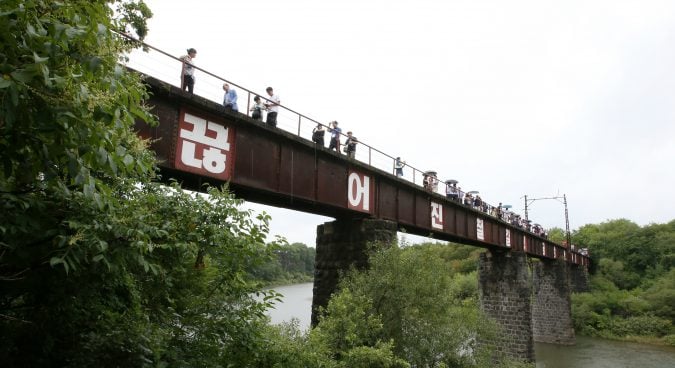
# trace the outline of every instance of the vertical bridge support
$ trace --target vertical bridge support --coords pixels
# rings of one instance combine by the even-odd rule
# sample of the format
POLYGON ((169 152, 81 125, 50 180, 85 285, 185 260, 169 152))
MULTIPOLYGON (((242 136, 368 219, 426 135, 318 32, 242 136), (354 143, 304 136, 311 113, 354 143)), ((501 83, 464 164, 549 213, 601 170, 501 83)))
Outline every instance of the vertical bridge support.
POLYGON ((479 266, 479 294, 481 308, 486 315, 496 321, 499 329, 495 341, 486 343, 493 344, 497 352, 516 359, 531 362, 535 360, 530 301, 531 295, 531 289, 526 258, 526 254, 519 252, 504 252, 488 251, 480 255, 479 266))
POLYGON ((319 307, 326 307, 331 296, 336 290, 338 284, 340 273, 348 270, 353 266, 358 269, 365 269, 368 265, 368 244, 376 243, 386 246, 393 244, 396 240, 397 224, 391 221, 372 219, 339 219, 332 222, 328 222, 318 226, 317 231, 316 251, 311 321, 312 326, 316 326, 319 317, 318 313, 319 307))
POLYGON ((533 270, 533 286, 534 290, 532 306, 533 332, 535 341, 540 342, 567 345, 574 345, 575 337, 571 314, 570 283, 569 279, 568 266, 564 261, 542 259, 535 263, 533 270))

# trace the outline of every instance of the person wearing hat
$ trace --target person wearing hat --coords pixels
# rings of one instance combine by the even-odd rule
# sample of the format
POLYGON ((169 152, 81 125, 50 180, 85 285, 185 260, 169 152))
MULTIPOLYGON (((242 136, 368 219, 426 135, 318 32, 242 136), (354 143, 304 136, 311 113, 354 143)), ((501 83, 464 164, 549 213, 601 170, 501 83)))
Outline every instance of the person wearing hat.
POLYGON ((182 61, 181 82, 181 90, 186 90, 187 89, 189 93, 193 93, 194 85, 195 81, 194 72, 193 60, 196 56, 197 51, 193 48, 189 48, 186 55, 181 56, 180 59, 182 61))
POLYGON ((329 123, 329 127, 328 131, 330 132, 331 136, 330 142, 329 145, 329 150, 333 150, 333 149, 339 153, 340 153, 340 142, 341 128, 338 127, 338 122, 336 121, 331 121, 333 122, 329 123))

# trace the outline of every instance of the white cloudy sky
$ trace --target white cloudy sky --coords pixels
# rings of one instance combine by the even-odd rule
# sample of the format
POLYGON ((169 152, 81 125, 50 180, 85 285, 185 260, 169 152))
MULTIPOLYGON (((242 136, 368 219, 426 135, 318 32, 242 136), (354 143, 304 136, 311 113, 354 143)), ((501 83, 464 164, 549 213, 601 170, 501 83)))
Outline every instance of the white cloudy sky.
MULTIPOLYGON (((263 95, 266 86, 273 86, 285 106, 323 122, 338 120, 343 129, 350 130, 362 141, 394 156, 400 155, 416 168, 437 170, 441 179, 456 178, 464 190, 478 190, 488 203, 509 203, 522 214, 523 194, 535 198, 567 194, 571 228, 623 217, 642 224, 675 220, 675 1, 669 0, 339 0, 268 0, 246 1, 204 0, 145 0, 154 13, 146 42, 175 56, 181 56, 189 46, 198 49, 197 66, 263 95)), ((332 219, 264 207, 273 216, 272 232, 313 246, 316 225, 332 219)), ((564 227, 563 204, 549 199, 530 203, 530 217, 546 227, 564 227)), ((222 96, 219 85, 198 74, 196 93, 222 96)), ((177 72, 164 70, 159 59, 145 65, 178 81, 177 72)))

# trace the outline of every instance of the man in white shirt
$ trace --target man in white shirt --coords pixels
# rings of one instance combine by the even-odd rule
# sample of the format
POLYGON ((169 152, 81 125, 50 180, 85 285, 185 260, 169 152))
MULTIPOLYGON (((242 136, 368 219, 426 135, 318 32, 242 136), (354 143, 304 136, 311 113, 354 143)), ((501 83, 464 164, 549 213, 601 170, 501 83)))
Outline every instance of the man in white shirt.
POLYGON ((181 80, 181 89, 186 90, 190 93, 193 93, 195 80, 194 71, 193 60, 196 56, 197 52, 194 48, 189 48, 186 55, 181 56, 180 59, 182 61, 181 80))
POLYGON ((277 123, 277 116, 279 108, 280 100, 279 96, 273 93, 273 87, 267 87, 266 91, 270 97, 268 101, 264 104, 268 112, 267 117, 266 123, 271 126, 276 127, 277 123))

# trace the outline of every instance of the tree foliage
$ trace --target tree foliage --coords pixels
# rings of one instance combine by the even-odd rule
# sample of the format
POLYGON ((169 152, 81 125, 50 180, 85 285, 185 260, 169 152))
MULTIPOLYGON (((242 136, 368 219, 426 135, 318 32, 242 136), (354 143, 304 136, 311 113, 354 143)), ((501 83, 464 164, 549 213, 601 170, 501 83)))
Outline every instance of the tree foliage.
POLYGON ((358 345, 381 349, 388 341, 395 356, 416 367, 463 367, 486 366, 493 364, 486 346, 477 345, 478 340, 492 336, 493 328, 480 314, 477 304, 477 281, 474 275, 467 278, 453 270, 456 266, 452 254, 466 253, 470 247, 460 247, 427 244, 419 246, 398 248, 392 247, 371 255, 369 270, 350 273, 341 284, 340 292, 332 298, 326 311, 315 331, 329 336, 342 344, 332 343, 333 350, 345 354, 358 345))
POLYGON ((675 248, 675 220, 665 224, 652 224, 641 227, 629 220, 621 219, 598 224, 591 224, 581 227, 574 235, 574 243, 589 248, 594 265, 590 293, 573 295, 573 315, 576 331, 582 334, 615 338, 624 338, 628 336, 646 336, 662 338, 664 342, 673 341, 670 337, 675 332, 675 315, 672 310, 675 303, 675 272, 673 260, 675 248))
POLYGON ((0 151, 3 166, 0 172, 0 361, 7 366, 83 366, 226 366, 260 350, 266 308, 273 293, 254 298, 261 288, 247 279, 247 272, 271 257, 265 245, 269 218, 263 214, 254 219, 249 212, 238 210, 238 202, 225 191, 209 189, 208 198, 183 192, 178 186, 164 187, 152 182, 155 174, 154 158, 132 129, 135 120, 154 121, 143 103, 147 95, 139 76, 128 72, 118 64, 121 53, 134 46, 112 31, 133 31, 143 36, 149 11, 141 1, 67 1, 11 0, 0 2, 0 151))
POLYGON ((255 278, 269 284, 288 284, 302 282, 309 282, 313 279, 314 273, 314 261, 316 252, 315 248, 309 247, 301 243, 295 243, 289 244, 283 241, 280 241, 275 244, 271 245, 274 256, 262 265, 250 270, 251 277, 255 278))

